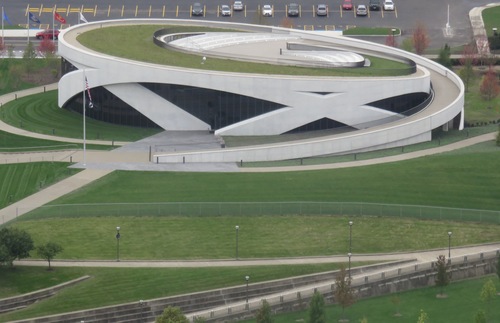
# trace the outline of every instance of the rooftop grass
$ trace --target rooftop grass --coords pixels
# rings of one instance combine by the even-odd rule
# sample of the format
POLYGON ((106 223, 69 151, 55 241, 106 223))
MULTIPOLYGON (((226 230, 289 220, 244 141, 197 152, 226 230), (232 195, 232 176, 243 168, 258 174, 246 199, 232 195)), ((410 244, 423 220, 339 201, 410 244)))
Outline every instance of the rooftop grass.
MULTIPOLYGON (((154 44, 152 38, 155 31, 168 27, 164 25, 135 25, 133 26, 117 26, 101 28, 86 32, 76 37, 79 42, 90 49, 100 52, 119 57, 151 63, 173 66, 220 71, 246 73, 292 75, 323 76, 384 76, 407 75, 410 70, 408 65, 400 62, 370 56, 371 67, 367 68, 313 68, 257 63, 253 62, 211 58, 204 64, 200 64, 202 54, 197 55, 165 49, 154 44)), ((221 31, 220 29, 213 29, 202 27, 178 26, 168 26, 172 33, 180 32, 221 31)))
POLYGON ((488 36, 493 36, 493 28, 495 28, 500 29, 500 22, 499 24, 500 16, 500 6, 493 6, 482 11, 482 16, 485 27, 485 30, 488 36))

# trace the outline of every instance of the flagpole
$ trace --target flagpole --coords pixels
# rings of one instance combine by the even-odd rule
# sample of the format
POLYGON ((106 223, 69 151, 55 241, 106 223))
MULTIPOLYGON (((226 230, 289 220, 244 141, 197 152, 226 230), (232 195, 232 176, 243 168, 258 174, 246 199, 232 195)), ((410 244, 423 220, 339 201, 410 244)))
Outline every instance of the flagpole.
POLYGON ((55 39, 54 38, 55 32, 54 27, 55 29, 55 8, 56 8, 54 5, 52 19, 53 20, 52 27, 52 40, 54 43, 55 39))
POLYGON ((2 5, 2 44, 4 44, 4 8, 2 5))
POLYGON ((83 166, 87 165, 86 164, 86 116, 86 97, 85 99, 86 93, 85 94, 86 89, 86 82, 85 69, 83 69, 83 166))

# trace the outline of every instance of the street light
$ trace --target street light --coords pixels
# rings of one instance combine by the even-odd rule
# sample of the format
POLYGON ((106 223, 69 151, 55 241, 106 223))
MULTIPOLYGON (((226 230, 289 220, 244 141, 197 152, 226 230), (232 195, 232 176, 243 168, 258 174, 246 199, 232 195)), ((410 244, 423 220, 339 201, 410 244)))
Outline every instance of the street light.
POLYGON ((349 282, 351 279, 351 259, 352 253, 349 252, 348 254, 349 262, 348 272, 349 282))
POLYGON ((245 275, 246 285, 246 303, 248 303, 248 285, 250 277, 247 275, 246 277, 245 275))
POLYGON ((448 232, 449 242, 449 249, 448 247, 449 251, 448 258, 450 261, 451 255, 451 240, 452 232, 450 231, 448 232))
POLYGON ((120 261, 119 252, 119 248, 120 232, 120 227, 118 226, 116 227, 117 233, 116 232, 117 246, 117 255, 116 259, 118 259, 115 261, 120 261))
POLYGON ((353 221, 349 221, 349 253, 353 252, 352 251, 352 231, 353 221))
POLYGON ((239 226, 237 225, 235 226, 236 234, 236 260, 238 260, 238 240, 239 226))

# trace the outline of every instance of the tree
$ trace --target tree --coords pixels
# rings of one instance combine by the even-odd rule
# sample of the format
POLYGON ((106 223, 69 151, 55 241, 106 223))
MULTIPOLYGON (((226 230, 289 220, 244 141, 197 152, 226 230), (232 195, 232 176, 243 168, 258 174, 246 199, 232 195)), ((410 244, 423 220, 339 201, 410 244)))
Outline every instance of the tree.
POLYGON ((401 48, 406 51, 411 52, 413 48, 413 43, 411 38, 406 38, 402 41, 401 46, 401 48))
POLYGON ((437 259, 438 259, 436 264, 437 268, 437 273, 435 281, 436 286, 440 288, 440 294, 438 295, 444 296, 443 291, 444 293, 444 287, 448 285, 450 280, 450 278, 448 272, 448 267, 446 263, 446 259, 444 255, 439 255, 437 259))
POLYGON ((26 231, 15 228, 4 228, 0 230, 0 263, 9 264, 12 268, 14 259, 26 258, 30 256, 30 251, 34 249, 33 241, 31 237, 26 231))
POLYGON ((335 286, 334 296, 336 301, 342 306, 342 317, 344 317, 345 308, 349 307, 355 303, 356 299, 353 291, 351 287, 351 280, 347 276, 346 271, 344 266, 341 266, 340 270, 336 277, 335 286))
POLYGON ((316 291, 317 292, 314 292, 313 296, 310 302, 309 317, 309 323, 326 323, 325 308, 325 303, 322 294, 316 291))
MULTIPOLYGON (((500 257, 499 255, 497 264, 496 269, 496 273, 498 278, 500 279, 500 257)), ((500 125, 499 128, 499 135, 497 137, 497 144, 498 144, 500 137, 500 125)))
POLYGON ((63 251, 63 248, 59 244, 51 242, 48 242, 47 244, 41 245, 37 247, 37 252, 39 256, 48 261, 49 268, 47 269, 51 270, 51 260, 59 253, 63 251))
POLYGON ((498 78, 496 73, 490 65, 489 69, 484 76, 482 82, 480 86, 480 92, 484 99, 488 101, 490 101, 496 97, 500 94, 500 86, 498 83, 498 78))
POLYGON ((483 286, 482 289, 480 293, 480 297, 481 301, 485 302, 488 310, 489 311, 491 306, 492 300, 496 299, 496 287, 492 279, 488 279, 483 286))
POLYGON ((6 46, 2 37, 0 37, 0 55, 3 56, 6 49, 6 46))
POLYGON ((414 49, 417 54, 422 55, 429 45, 429 39, 427 31, 425 27, 422 23, 418 23, 415 30, 414 29, 412 40, 414 49))
POLYGON ((486 316, 484 311, 483 310, 479 310, 476 314, 474 320, 475 323, 486 323, 486 316))
POLYGON ((439 63, 447 68, 452 68, 451 55, 451 51, 449 46, 447 45, 449 44, 445 44, 445 46, 441 49, 439 53, 438 60, 439 63))
POLYGON ((256 323, 271 323, 273 322, 271 308, 266 299, 262 300, 262 304, 256 314, 256 323))
POLYGON ((48 38, 44 38, 40 43, 38 47, 37 48, 38 53, 43 57, 48 58, 53 58, 55 54, 56 50, 56 47, 54 41, 53 41, 48 38))
POLYGON ((417 322, 418 323, 427 323, 428 321, 428 317, 427 313, 423 310, 421 308, 420 312, 417 322))
POLYGON ((459 72, 459 76, 460 76, 465 85, 465 91, 468 93, 469 85, 475 77, 475 73, 473 67, 477 62, 477 56, 475 48, 471 45, 465 45, 461 55, 459 61, 462 66, 459 72))
POLYGON ((496 292, 496 287, 492 279, 488 279, 483 286, 480 295, 480 299, 487 304, 488 309, 489 309, 491 301, 495 299, 497 291, 496 292))
POLYGON ((391 31, 393 30, 389 30, 389 32, 387 36, 386 37, 385 41, 385 45, 393 47, 397 47, 397 43, 393 32, 391 31))
POLYGON ((189 323, 189 321, 179 308, 177 307, 168 306, 159 317, 157 317, 155 322, 158 323, 189 323))
POLYGON ((25 69, 28 75, 29 76, 30 76, 33 69, 34 69, 34 65, 36 57, 36 52, 33 44, 30 40, 23 53, 23 58, 25 69))

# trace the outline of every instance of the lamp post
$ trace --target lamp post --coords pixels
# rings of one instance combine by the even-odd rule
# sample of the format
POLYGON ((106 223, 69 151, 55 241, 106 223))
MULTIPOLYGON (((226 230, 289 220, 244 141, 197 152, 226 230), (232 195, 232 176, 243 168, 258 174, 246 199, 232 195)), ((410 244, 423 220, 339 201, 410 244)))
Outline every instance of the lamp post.
POLYGON ((392 45, 391 43, 392 47, 396 47, 395 37, 396 29, 394 28, 391 29, 392 35, 392 40, 391 38, 392 45))
POLYGON ((116 232, 117 246, 117 255, 116 260, 117 262, 120 261, 119 253, 119 249, 120 233, 120 227, 118 226, 116 227, 117 233, 116 232))
POLYGON ((348 274, 349 282, 351 279, 351 259, 352 253, 349 252, 348 255, 349 261, 348 274))
POLYGON ((235 226, 236 234, 236 253, 235 257, 236 255, 236 260, 238 260, 238 240, 239 226, 237 225, 235 226))
POLYGON ((492 28, 493 34, 493 36, 498 36, 498 32, 496 27, 494 27, 492 28))
POLYGON ((248 285, 250 277, 247 275, 246 277, 245 275, 246 285, 246 303, 248 303, 248 285))
POLYGON ((451 240, 452 232, 450 231, 448 232, 449 242, 449 246, 448 250, 449 248, 448 258, 450 261, 451 255, 451 240))
POLYGON ((349 253, 353 252, 352 251, 352 231, 353 221, 349 221, 349 253))

